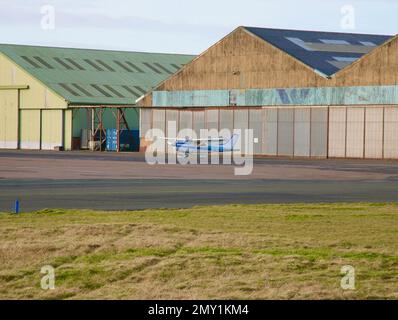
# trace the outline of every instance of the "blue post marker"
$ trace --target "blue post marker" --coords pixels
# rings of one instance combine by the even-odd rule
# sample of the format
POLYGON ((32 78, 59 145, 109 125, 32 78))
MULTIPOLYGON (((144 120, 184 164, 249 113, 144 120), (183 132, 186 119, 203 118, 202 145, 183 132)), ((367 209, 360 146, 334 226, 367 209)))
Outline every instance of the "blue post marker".
POLYGON ((15 214, 19 214, 20 210, 20 203, 18 199, 15 201, 15 214))

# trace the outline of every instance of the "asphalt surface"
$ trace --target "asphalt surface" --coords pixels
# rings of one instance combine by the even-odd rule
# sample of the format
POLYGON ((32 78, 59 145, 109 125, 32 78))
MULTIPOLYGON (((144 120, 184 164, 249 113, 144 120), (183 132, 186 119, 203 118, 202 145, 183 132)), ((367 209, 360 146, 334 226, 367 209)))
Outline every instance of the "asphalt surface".
POLYGON ((398 161, 321 160, 259 159, 255 159, 255 175, 239 179, 215 167, 203 167, 204 172, 212 172, 208 176, 191 178, 186 176, 187 172, 197 171, 197 166, 185 167, 184 175, 171 174, 179 170, 172 169, 167 178, 156 178, 156 170, 166 170, 164 166, 155 170, 148 166, 148 172, 152 173, 152 178, 142 178, 147 175, 138 165, 145 166, 143 154, 120 154, 32 152, 0 151, 0 212, 12 212, 16 198, 20 200, 22 211, 32 211, 47 208, 70 208, 108 210, 134 210, 150 208, 182 208, 200 205, 269 203, 284 203, 355 202, 398 202, 398 161), (90 161, 90 179, 72 179, 67 172, 63 178, 50 179, 46 175, 46 169, 55 163, 59 170, 79 163, 78 171, 89 170, 83 166, 86 160, 90 161), (111 165, 116 169, 126 161, 133 172, 136 164, 139 169, 136 178, 114 178, 111 174, 104 179, 92 167, 93 163, 111 165), (35 161, 40 160, 39 169, 35 161), (278 174, 270 174, 276 170, 278 174), (34 178, 28 178, 30 173, 34 178), (38 174, 44 178, 37 178, 38 174))

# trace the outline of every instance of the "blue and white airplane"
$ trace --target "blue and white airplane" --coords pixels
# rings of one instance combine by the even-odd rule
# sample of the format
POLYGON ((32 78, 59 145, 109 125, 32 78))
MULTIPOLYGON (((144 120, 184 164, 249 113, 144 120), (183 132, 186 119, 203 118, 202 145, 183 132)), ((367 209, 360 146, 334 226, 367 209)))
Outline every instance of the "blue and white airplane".
POLYGON ((190 153, 218 152, 220 153, 227 152, 240 151, 233 149, 238 140, 239 135, 234 133, 228 141, 224 141, 225 139, 221 137, 216 139, 212 138, 206 139, 191 139, 187 136, 185 139, 169 138, 165 138, 168 144, 176 149, 177 153, 184 154, 185 157, 188 157, 190 153))

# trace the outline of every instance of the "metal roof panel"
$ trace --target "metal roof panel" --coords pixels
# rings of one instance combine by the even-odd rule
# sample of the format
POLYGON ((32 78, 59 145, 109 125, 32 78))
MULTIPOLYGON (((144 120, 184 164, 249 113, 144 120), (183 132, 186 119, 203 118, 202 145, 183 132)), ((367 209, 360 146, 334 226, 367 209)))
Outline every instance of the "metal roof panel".
POLYGON ((262 28, 250 27, 244 27, 246 30, 290 55, 299 60, 313 69, 318 71, 327 76, 331 76, 342 68, 348 65, 345 63, 330 63, 336 56, 354 58, 358 59, 375 48, 389 40, 394 36, 384 35, 375 35, 346 33, 307 31, 262 28))
POLYGON ((0 51, 52 90, 56 92, 71 104, 95 104, 134 105, 137 95, 125 90, 123 86, 133 87, 137 86, 148 91, 170 75, 165 72, 159 73, 149 68, 141 68, 134 70, 132 66, 125 63, 128 61, 137 66, 158 63, 162 65, 176 64, 180 65, 185 64, 192 60, 195 56, 191 55, 134 52, 64 48, 33 46, 0 44, 0 51), (103 91, 108 91, 107 96, 96 91, 92 85, 96 86, 103 91), (109 86, 119 93, 119 96, 110 91, 105 89, 109 86), (131 71, 123 70, 115 61, 119 62, 131 71), (39 61, 46 61, 51 68, 39 61), (95 64, 98 68, 93 67, 87 60, 95 64), (83 91, 78 89, 83 87, 83 91))

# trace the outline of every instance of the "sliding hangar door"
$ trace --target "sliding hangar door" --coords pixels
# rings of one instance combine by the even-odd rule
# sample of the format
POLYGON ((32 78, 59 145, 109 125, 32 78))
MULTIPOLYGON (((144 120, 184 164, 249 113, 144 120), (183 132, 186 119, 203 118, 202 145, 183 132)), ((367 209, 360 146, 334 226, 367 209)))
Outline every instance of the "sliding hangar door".
POLYGON ((367 106, 365 107, 330 107, 329 114, 329 157, 348 158, 389 159, 398 159, 398 107, 390 106, 367 106))
POLYGON ((55 147, 63 146, 63 110, 53 110, 21 109, 19 112, 19 126, 20 136, 19 145, 20 149, 45 150, 54 150, 55 147))
POLYGON ((18 109, 17 99, 17 95, 15 91, 3 91, 1 96, 0 111, 0 149, 13 149, 52 150, 56 147, 64 146, 64 110, 22 109, 18 109))
POLYGON ((18 146, 18 90, 0 90, 0 149, 16 149, 18 146))
MULTIPOLYGON (((141 108, 141 134, 143 139, 148 130, 152 128, 161 129, 168 137, 167 125, 168 121, 176 121, 178 131, 185 129, 193 129, 199 138, 201 129, 216 129, 222 137, 227 138, 235 129, 240 129, 243 136, 246 129, 252 129, 255 142, 253 146, 253 153, 260 155, 278 156, 327 157, 327 108, 299 108, 274 107, 270 108, 217 108, 195 109, 188 110, 184 109, 161 109, 141 108)), ((179 138, 185 138, 184 134, 179 138)), ((241 149, 245 150, 244 144, 241 149)))
POLYGON ((175 109, 141 108, 141 138, 145 139, 145 133, 152 128, 162 129, 167 137, 167 121, 175 121, 177 125, 177 131, 184 129, 193 129, 199 137, 201 129, 216 129, 220 131, 220 135, 224 137, 223 128, 232 131, 236 129, 252 129, 255 140, 253 153, 257 155, 293 157, 335 158, 398 159, 398 106, 377 106, 355 107, 340 106, 326 107, 284 107, 240 108, 236 107, 220 108, 175 109))

